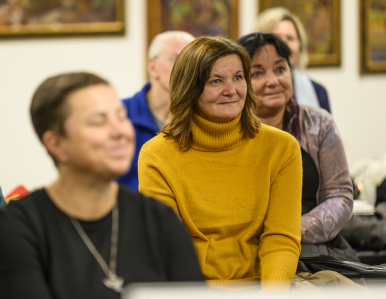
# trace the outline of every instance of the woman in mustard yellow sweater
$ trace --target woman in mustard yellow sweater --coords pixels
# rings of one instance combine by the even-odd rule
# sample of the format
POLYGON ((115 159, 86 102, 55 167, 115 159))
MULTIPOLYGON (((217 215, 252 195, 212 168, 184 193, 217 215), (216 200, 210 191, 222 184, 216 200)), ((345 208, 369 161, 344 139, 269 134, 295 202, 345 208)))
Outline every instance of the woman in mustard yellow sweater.
POLYGON ((300 248, 301 192, 302 171, 300 147, 290 134, 260 123, 253 113, 256 104, 251 85, 250 59, 245 49, 232 41, 221 37, 201 37, 189 44, 180 54, 175 63, 170 81, 171 103, 171 119, 159 135, 143 145, 139 159, 139 190, 146 195, 154 197, 173 207, 190 232, 204 273, 211 283, 233 284, 245 281, 261 281, 262 289, 268 291, 288 288, 295 274, 300 248))

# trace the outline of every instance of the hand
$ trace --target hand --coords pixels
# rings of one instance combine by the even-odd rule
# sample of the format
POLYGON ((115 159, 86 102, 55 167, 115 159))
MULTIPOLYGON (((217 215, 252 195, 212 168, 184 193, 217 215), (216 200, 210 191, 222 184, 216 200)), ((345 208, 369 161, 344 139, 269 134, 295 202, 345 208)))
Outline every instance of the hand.
POLYGON ((303 242, 304 236, 307 231, 308 230, 302 227, 301 228, 301 242, 303 242))

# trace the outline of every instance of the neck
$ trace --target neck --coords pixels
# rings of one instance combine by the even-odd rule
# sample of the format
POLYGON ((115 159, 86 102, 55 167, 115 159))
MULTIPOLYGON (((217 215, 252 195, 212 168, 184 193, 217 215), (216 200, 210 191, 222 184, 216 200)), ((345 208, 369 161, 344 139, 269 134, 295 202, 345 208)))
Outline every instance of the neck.
POLYGON ((90 177, 71 174, 61 171, 58 179, 46 188, 46 190, 54 204, 65 213, 80 220, 91 221, 100 219, 107 215, 112 209, 116 203, 118 191, 118 185, 115 181, 109 180, 103 180, 90 177))
POLYGON ((256 114, 262 123, 279 129, 282 130, 283 130, 284 115, 285 109, 281 109, 279 112, 271 114, 267 113, 261 113, 257 112, 256 114))
POLYGON ((165 123, 169 120, 170 114, 170 99, 169 90, 167 90, 156 81, 151 83, 151 86, 146 95, 148 105, 150 110, 154 116, 156 118, 161 122, 165 123))
POLYGON ((240 145, 247 140, 243 138, 241 118, 241 112, 236 118, 226 123, 214 123, 203 118, 198 114, 194 114, 191 127, 191 132, 193 137, 192 148, 202 151, 215 152, 225 151, 233 149, 240 145))

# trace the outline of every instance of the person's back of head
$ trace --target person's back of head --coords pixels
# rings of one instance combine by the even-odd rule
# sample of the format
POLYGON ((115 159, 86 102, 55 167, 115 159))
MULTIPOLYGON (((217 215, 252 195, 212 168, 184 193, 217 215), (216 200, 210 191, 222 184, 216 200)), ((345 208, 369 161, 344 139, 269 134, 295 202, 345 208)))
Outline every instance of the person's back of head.
POLYGON ((298 17, 287 9, 282 7, 275 7, 265 10, 259 14, 252 30, 254 32, 272 33, 275 27, 282 21, 286 20, 290 21, 294 25, 300 44, 300 48, 297 57, 296 61, 294 61, 293 65, 300 69, 304 69, 308 64, 308 56, 307 52, 308 40, 304 27, 302 23, 298 17))

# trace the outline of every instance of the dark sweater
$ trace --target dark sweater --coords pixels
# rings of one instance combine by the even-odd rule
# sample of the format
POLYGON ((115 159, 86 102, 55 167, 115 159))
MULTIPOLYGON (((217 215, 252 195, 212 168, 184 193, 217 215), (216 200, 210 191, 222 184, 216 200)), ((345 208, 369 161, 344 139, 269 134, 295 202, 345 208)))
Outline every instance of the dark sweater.
MULTIPOLYGON (((102 281, 105 274, 76 231, 68 216, 56 207, 43 188, 18 201, 12 202, 5 208, 0 210, 0 298, 37 298, 41 299, 56 298, 119 298, 119 294, 105 287, 102 281)), ((124 278, 126 284, 132 282, 161 281, 191 281, 204 280, 190 237, 171 208, 121 186, 118 195, 119 219, 119 233, 117 267, 117 275, 124 278)), ((79 221, 93 243, 108 264, 109 262, 112 219, 111 211, 107 216, 99 220, 89 222, 79 221)))

